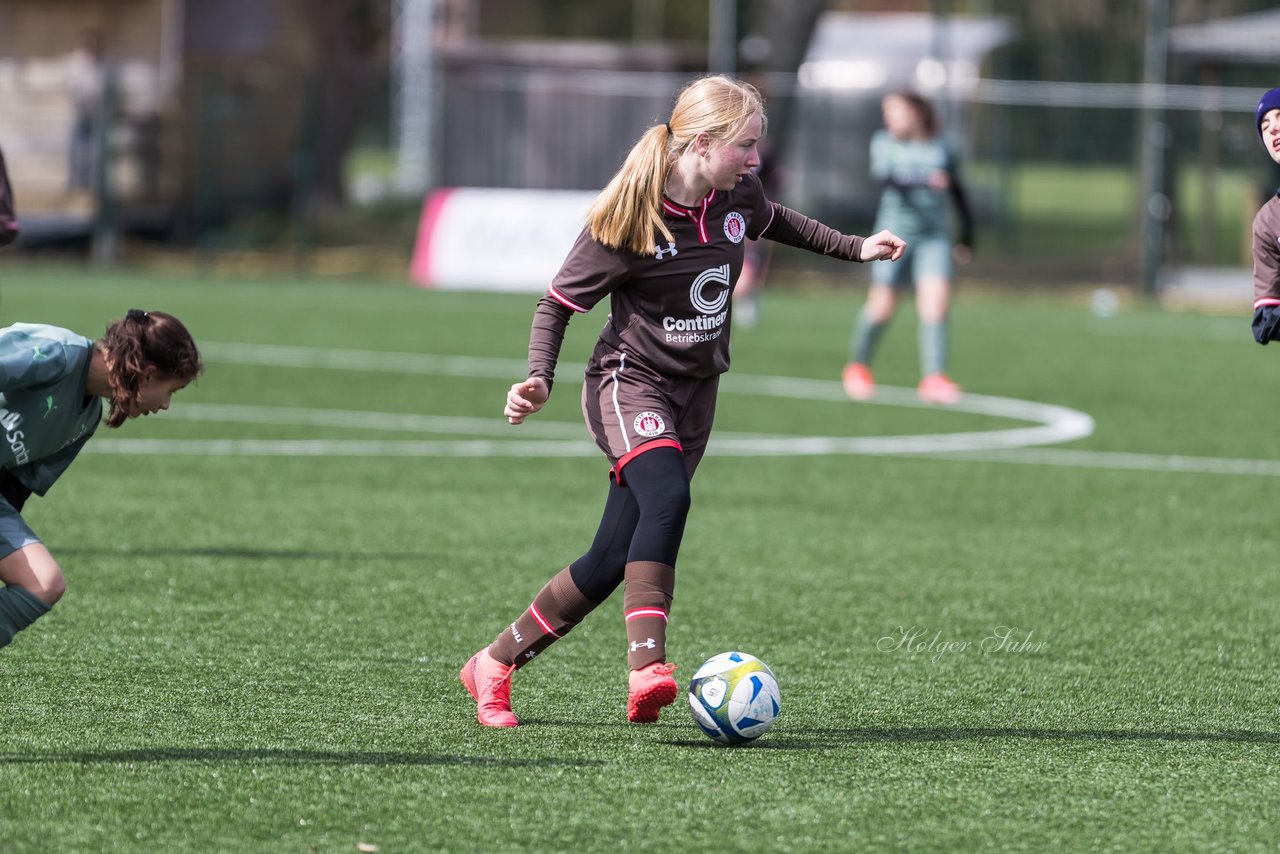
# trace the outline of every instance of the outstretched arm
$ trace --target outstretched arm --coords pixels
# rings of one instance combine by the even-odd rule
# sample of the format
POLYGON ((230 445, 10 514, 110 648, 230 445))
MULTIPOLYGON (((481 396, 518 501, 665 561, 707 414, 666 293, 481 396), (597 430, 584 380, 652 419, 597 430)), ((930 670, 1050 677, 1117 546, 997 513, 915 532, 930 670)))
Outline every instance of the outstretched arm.
POLYGON ((856 235, 846 235, 818 221, 772 201, 772 217, 768 225, 761 233, 761 237, 821 254, 852 261, 871 260, 863 255, 864 238, 856 235))
POLYGON ((845 235, 826 225, 775 202, 773 206, 773 219, 760 236, 817 253, 852 261, 897 260, 905 249, 905 241, 888 231, 882 231, 868 238, 855 235, 845 235))

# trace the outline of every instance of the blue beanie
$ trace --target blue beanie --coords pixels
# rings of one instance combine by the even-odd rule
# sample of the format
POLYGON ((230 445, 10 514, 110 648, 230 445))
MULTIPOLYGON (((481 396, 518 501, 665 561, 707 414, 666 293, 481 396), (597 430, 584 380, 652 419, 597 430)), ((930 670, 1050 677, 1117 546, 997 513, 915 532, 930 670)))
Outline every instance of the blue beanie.
POLYGON ((1273 88, 1264 93, 1260 100, 1256 109, 1255 118, 1255 128, 1258 132, 1261 139, 1261 124, 1264 117, 1267 113, 1274 109, 1280 109, 1280 88, 1273 88))

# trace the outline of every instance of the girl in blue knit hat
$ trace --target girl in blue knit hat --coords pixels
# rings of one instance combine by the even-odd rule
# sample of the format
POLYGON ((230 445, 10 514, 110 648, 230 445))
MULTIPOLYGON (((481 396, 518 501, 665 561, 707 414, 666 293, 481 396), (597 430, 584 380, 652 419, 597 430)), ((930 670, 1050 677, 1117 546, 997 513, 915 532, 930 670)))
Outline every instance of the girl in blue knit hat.
MULTIPOLYGON (((1262 206, 1255 218, 1252 227, 1252 245, 1254 288, 1254 313, 1252 326, 1255 339, 1262 345, 1280 338, 1280 190, 1262 206)), ((1273 161, 1280 165, 1280 88, 1273 88, 1263 95, 1256 109, 1255 124, 1265 149, 1273 161)))

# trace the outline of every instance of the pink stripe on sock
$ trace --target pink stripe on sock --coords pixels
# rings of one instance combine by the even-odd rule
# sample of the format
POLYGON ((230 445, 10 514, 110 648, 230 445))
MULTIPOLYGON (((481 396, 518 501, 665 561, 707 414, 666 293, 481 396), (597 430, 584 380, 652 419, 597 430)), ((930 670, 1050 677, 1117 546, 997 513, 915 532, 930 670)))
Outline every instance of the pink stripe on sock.
POLYGON ((629 621, 635 618, 644 617, 658 617, 664 620, 664 622, 668 621, 668 616, 666 612, 658 608, 638 608, 625 613, 625 621, 629 621))
POLYGON ((554 630, 549 623, 532 603, 529 608, 529 612, 542 629, 547 633, 556 638, 560 638, 562 636, 554 630))

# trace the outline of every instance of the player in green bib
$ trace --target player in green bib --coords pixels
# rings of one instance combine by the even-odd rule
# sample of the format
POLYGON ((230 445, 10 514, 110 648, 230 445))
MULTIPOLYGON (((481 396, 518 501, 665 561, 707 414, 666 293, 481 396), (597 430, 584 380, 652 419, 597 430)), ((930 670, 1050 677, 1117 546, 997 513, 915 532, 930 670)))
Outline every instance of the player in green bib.
POLYGON ((856 400, 870 399, 875 389, 870 366, 879 336, 894 314, 899 290, 910 281, 916 287, 921 373, 918 394, 925 403, 955 404, 961 389, 947 376, 948 320, 953 261, 967 262, 972 252, 972 217, 960 177, 957 155, 942 134, 939 119, 931 104, 916 93, 904 91, 889 94, 881 101, 885 127, 874 135, 870 147, 871 176, 884 186, 874 228, 890 230, 904 239, 908 247, 899 264, 873 266, 867 303, 858 317, 843 378, 846 394, 856 400), (952 240, 950 210, 953 203, 959 216, 959 237, 952 240))
POLYGON ((0 329, 0 583, 0 648, 51 608, 65 592, 65 580, 56 560, 19 514, 31 493, 43 496, 77 456, 103 419, 103 399, 108 401, 107 427, 117 427, 128 419, 167 409, 172 395, 197 377, 203 369, 196 345, 184 325, 170 314, 133 309, 123 318, 109 325, 103 338, 97 342, 52 325, 19 323, 0 329))

